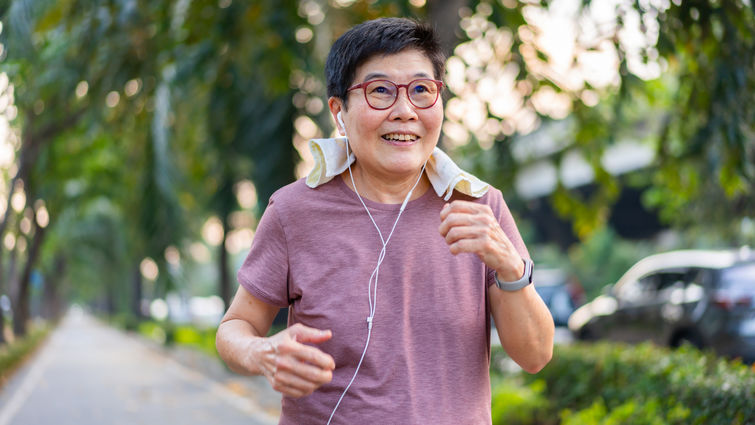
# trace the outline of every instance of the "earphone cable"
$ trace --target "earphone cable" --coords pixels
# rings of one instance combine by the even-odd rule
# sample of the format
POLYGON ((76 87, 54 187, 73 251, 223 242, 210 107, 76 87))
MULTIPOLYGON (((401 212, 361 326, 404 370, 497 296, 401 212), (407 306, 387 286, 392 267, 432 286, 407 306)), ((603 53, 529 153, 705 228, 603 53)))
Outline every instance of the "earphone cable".
POLYGON ((351 168, 351 164, 348 160, 349 156, 349 145, 347 139, 346 144, 346 151, 349 173, 353 188, 379 235, 382 245, 376 266, 372 273, 368 282, 368 298, 370 314, 367 318, 368 328, 368 333, 364 349, 351 380, 342 393, 331 414, 326 425, 330 425, 333 417, 349 389, 353 383, 360 369, 366 354, 369 345, 374 317, 376 312, 377 290, 378 285, 379 269, 386 255, 386 248, 396 228, 398 222, 414 190, 420 181, 426 167, 427 161, 424 164, 415 183, 407 194, 399 210, 388 237, 384 239, 379 227, 373 217, 358 191, 353 176, 351 168), (374 278, 374 291, 372 288, 373 276, 374 278))

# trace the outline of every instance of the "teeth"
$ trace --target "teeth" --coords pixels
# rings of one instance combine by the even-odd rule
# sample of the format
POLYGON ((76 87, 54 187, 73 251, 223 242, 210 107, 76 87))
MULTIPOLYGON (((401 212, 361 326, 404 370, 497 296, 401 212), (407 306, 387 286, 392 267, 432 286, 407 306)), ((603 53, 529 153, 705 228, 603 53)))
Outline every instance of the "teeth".
POLYGON ((417 139, 417 136, 412 134, 407 134, 391 133, 383 136, 383 138, 390 140, 407 141, 413 141, 417 139))

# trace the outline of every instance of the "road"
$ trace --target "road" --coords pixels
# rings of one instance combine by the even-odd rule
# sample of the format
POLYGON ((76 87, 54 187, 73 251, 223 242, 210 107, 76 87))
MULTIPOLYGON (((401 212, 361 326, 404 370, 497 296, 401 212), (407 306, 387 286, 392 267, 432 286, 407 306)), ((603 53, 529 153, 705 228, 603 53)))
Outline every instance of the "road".
POLYGON ((36 354, 9 382, 0 393, 0 425, 100 425, 177 424, 186 425, 220 423, 227 425, 264 425, 277 423, 277 414, 269 393, 254 397, 255 392, 266 392, 250 378, 223 379, 211 378, 199 368, 187 367, 158 347, 153 347, 136 337, 106 326, 80 310, 72 309, 36 354))

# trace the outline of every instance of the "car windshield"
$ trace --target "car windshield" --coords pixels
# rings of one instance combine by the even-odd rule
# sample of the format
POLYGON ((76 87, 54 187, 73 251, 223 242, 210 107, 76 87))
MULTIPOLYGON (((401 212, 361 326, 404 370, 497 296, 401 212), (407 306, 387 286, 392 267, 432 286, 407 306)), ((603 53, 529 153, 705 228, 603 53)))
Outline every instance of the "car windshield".
POLYGON ((721 284, 719 294, 733 303, 744 305, 749 304, 755 308, 755 263, 747 263, 732 267, 723 271, 721 275, 721 284))
POLYGON ((721 277, 721 289, 743 295, 755 295, 755 263, 747 263, 730 268, 723 271, 721 277))

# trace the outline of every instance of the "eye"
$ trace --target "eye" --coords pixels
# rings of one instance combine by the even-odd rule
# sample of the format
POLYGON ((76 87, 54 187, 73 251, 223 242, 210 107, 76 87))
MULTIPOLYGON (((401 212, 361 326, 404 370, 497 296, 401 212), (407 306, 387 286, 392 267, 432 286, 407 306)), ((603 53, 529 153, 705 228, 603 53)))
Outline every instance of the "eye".
POLYGON ((395 87, 388 82, 384 81, 377 81, 370 83, 367 87, 367 95, 384 96, 392 96, 395 92, 395 87))
POLYGON ((433 95, 437 90, 435 84, 431 81, 423 80, 421 81, 417 81, 412 84, 411 90, 414 95, 433 95))
POLYGON ((424 85, 418 84, 414 86, 414 92, 420 94, 425 93, 429 91, 429 88, 426 86, 424 85))

